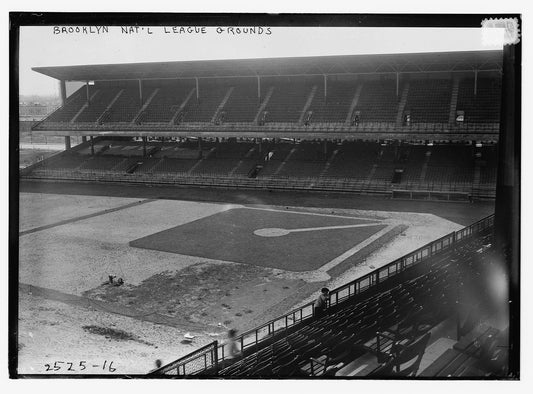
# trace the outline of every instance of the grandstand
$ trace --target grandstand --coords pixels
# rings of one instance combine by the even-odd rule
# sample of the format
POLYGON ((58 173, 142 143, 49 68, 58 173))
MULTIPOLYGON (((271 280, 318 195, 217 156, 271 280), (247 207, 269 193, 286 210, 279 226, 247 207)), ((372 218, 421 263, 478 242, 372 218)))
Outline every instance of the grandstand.
MULTIPOLYGON (((36 134, 65 137, 66 150, 21 171, 22 179, 157 185, 178 185, 257 190, 289 190, 369 194, 404 199, 472 202, 495 199, 502 85, 502 53, 498 51, 467 52, 233 60, 56 67, 38 67, 33 70, 61 81, 62 106, 32 127, 36 134), (87 84, 67 98, 65 81, 83 81, 87 84), (84 142, 71 148, 70 137, 81 136, 84 142)), ((179 377, 190 375, 232 377, 439 377, 501 377, 507 375, 509 323, 500 320, 508 311, 489 296, 493 290, 485 280, 500 265, 494 245, 494 216, 489 217, 447 235, 332 291, 327 315, 318 317, 311 302, 240 335, 236 340, 243 353, 235 359, 228 356, 227 344, 215 341, 150 373, 154 376, 179 377)))
POLYGON ((86 142, 61 154, 67 164, 78 157, 81 165, 60 167, 63 159, 55 157, 53 166, 44 162, 27 170, 22 176, 34 179, 101 180, 153 183, 170 183, 260 189, 290 185, 290 189, 382 194, 394 197, 449 200, 493 199, 495 195, 495 157, 487 154, 498 142, 501 77, 501 51, 453 53, 339 56, 269 59, 268 66, 261 59, 35 68, 37 72, 59 79, 63 87, 63 105, 32 128, 36 134, 65 136, 69 148, 71 136, 82 136, 86 142), (96 152, 93 147, 105 140, 111 146, 115 137, 143 140, 138 166, 129 165, 127 149, 96 152), (183 151, 182 144, 195 144, 185 158, 164 158, 159 144, 147 139, 164 141, 166 151, 183 151), (66 98, 65 80, 93 81, 66 98), (92 154, 91 165, 81 164, 88 159, 81 152, 92 154), (116 156, 116 161, 108 160, 108 155, 116 156), (234 151, 225 157, 223 151, 234 151))
POLYGON ((399 259, 332 291, 330 295, 330 305, 327 316, 317 316, 312 302, 242 334, 237 340, 243 354, 237 358, 229 357, 227 345, 216 341, 154 371, 153 375, 177 376, 196 375, 250 377, 309 377, 326 376, 383 378, 388 377, 496 377, 506 375, 508 323, 501 319, 506 313, 506 299, 494 299, 492 284, 483 279, 502 268, 492 249, 492 235, 494 218, 491 216, 461 230, 445 236, 399 259))

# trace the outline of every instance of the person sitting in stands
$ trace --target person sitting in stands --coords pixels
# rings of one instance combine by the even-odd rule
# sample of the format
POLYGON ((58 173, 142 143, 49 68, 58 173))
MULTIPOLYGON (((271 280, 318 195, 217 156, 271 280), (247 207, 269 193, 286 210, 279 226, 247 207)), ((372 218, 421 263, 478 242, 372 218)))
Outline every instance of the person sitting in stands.
POLYGON ((325 287, 321 289, 321 293, 318 297, 314 304, 315 316, 318 317, 323 316, 326 312, 328 304, 329 296, 329 289, 325 287))

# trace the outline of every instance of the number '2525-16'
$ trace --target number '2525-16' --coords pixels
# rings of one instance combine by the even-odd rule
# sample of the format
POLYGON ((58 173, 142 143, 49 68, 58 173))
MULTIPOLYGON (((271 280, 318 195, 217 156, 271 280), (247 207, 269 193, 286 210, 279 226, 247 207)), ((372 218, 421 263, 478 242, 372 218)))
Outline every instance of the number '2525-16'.
POLYGON ((96 368, 98 368, 104 371, 115 372, 116 368, 113 367, 113 361, 109 362, 105 359, 103 365, 97 364, 87 364, 87 361, 72 362, 64 361, 56 361, 52 364, 44 364, 46 372, 58 372, 60 371, 65 372, 81 372, 86 370, 89 368, 93 370, 96 368))

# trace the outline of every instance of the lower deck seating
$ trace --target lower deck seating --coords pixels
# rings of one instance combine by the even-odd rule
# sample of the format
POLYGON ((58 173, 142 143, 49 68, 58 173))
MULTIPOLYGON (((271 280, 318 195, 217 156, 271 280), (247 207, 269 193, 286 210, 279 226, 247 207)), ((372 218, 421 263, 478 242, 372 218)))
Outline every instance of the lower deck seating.
POLYGON ((152 168, 147 163, 132 172, 141 174, 147 171, 167 176, 175 172, 193 177, 217 175, 238 178, 248 177, 257 179, 257 183, 278 181, 278 186, 297 184, 297 188, 328 190, 358 190, 362 188, 382 193, 392 190, 435 191, 468 193, 477 185, 488 193, 495 186, 497 157, 490 146, 481 148, 459 145, 420 146, 416 145, 387 145, 374 142, 345 142, 341 143, 305 142, 263 141, 260 145, 257 141, 215 140, 185 140, 181 142, 148 141, 146 145, 138 141, 106 138, 94 140, 94 157, 88 142, 76 147, 74 158, 58 160, 52 159, 43 161, 35 169, 55 169, 69 171, 105 170, 120 173, 131 170, 128 163, 136 163, 148 158, 165 159, 152 168), (119 165, 123 159, 132 159, 119 165))
MULTIPOLYGON (((459 246, 435 256, 427 263, 413 266, 400 283, 367 296, 360 300, 341 304, 328 314, 302 326, 277 340, 223 367, 217 375, 224 376, 286 377, 323 376, 363 376, 376 377, 417 376, 432 370, 424 356, 430 341, 434 346, 443 335, 442 329, 444 323, 452 322, 457 313, 457 294, 471 293, 472 285, 477 291, 477 301, 483 303, 484 297, 483 284, 478 281, 480 269, 490 256, 490 248, 480 254, 478 248, 491 240, 490 235, 459 246), (458 275, 463 281, 458 283, 458 275)), ((468 338, 456 342, 454 349, 464 353, 473 350, 469 357, 476 355, 472 340, 468 338)), ((485 371, 470 370, 471 376, 484 376, 485 371)), ((444 368, 454 376, 450 366, 444 368)), ((447 376, 438 374, 430 376, 447 376)))

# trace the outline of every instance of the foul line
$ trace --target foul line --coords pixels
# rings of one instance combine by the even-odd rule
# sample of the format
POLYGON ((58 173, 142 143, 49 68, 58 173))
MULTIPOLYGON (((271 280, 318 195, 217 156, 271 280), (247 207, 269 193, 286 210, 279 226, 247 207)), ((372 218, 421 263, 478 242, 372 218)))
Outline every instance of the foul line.
POLYGON ((359 220, 374 221, 378 221, 381 219, 361 218, 363 217, 348 216, 329 214, 309 212, 305 212, 288 210, 275 209, 271 208, 267 208, 253 207, 243 206, 244 209, 261 210, 266 211, 277 212, 290 213, 306 215, 320 216, 329 217, 334 217, 339 218, 359 220))
POLYGON ((384 235, 390 231, 395 227, 395 224, 389 224, 388 226, 363 241, 334 259, 324 265, 317 270, 318 271, 326 272, 355 254, 360 250, 384 235))
POLYGON ((155 201, 154 199, 145 199, 147 200, 138 201, 121 206, 100 211, 90 214, 74 218, 64 220, 54 223, 19 232, 19 236, 21 236, 45 230, 55 227, 79 221, 106 214, 111 213, 125 209, 155 201))
POLYGON ((50 300, 63 303, 69 305, 99 311, 131 318, 142 321, 165 325, 173 327, 200 330, 205 330, 210 324, 201 325, 187 322, 181 317, 176 317, 165 315, 152 311, 150 312, 142 311, 132 307, 128 307, 105 301, 96 300, 81 296, 65 293, 60 291, 28 284, 19 283, 19 291, 29 293, 33 296, 38 296, 50 300))

